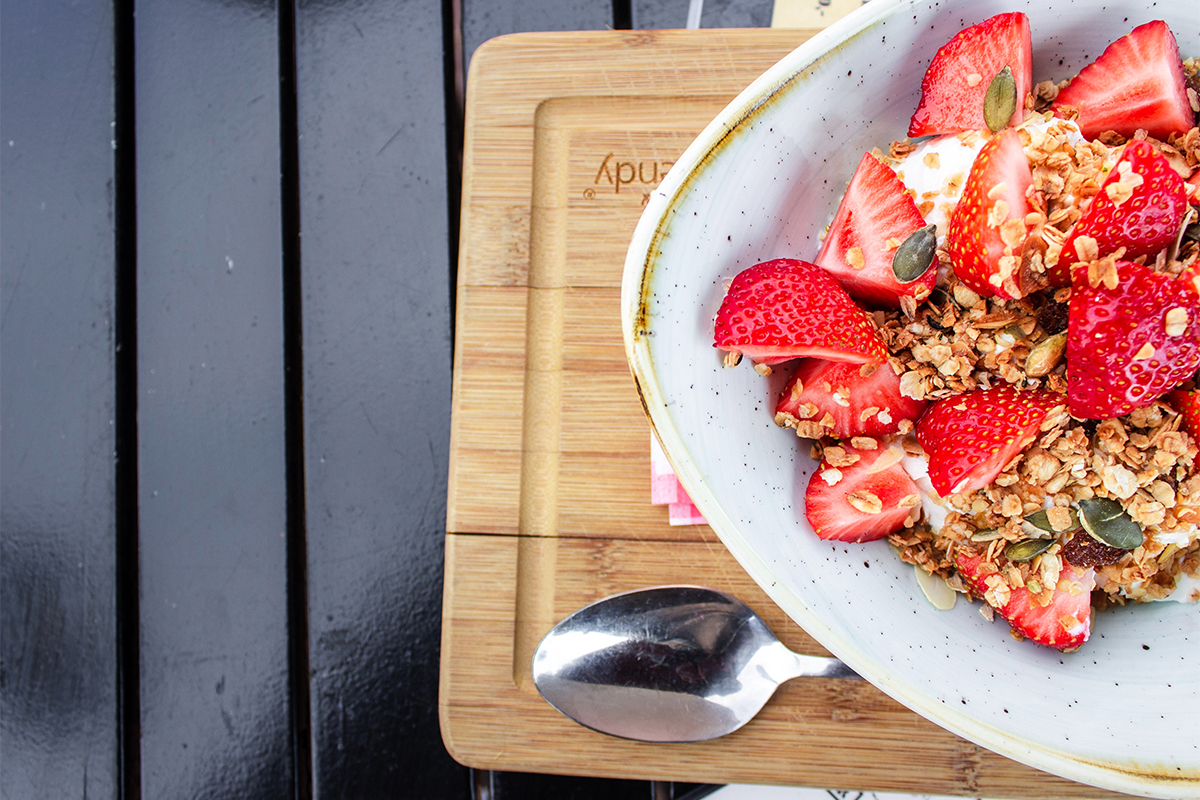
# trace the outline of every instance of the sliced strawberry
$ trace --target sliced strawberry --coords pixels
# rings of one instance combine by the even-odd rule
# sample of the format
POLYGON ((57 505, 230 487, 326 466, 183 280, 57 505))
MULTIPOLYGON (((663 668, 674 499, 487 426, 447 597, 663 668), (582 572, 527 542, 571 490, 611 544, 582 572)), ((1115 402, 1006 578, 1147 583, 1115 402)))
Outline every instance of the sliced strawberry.
POLYGON ((1034 439, 1047 415, 1064 404, 1064 398, 1056 393, 1035 390, 1021 391, 1005 384, 940 400, 932 404, 917 424, 916 437, 929 458, 928 473, 934 490, 942 497, 986 487, 1034 439))
POLYGON ((974 161, 961 197, 951 217, 947 234, 947 246, 955 273, 963 283, 980 295, 1017 299, 1039 288, 1023 277, 1021 269, 1021 252, 1027 229, 1024 219, 1029 209, 1026 193, 1032 182, 1031 170, 1017 131, 1010 128, 1003 131, 984 145, 974 161))
POLYGON ((862 158, 836 213, 815 263, 834 274, 852 296, 869 304, 882 307, 899 308, 901 296, 914 294, 918 286, 924 286, 926 296, 935 287, 936 269, 928 269, 923 276, 909 283, 898 283, 892 270, 892 259, 899 245, 926 224, 914 201, 894 171, 867 152, 862 158))
POLYGON ((875 436, 897 432, 901 419, 918 420, 926 405, 925 401, 908 398, 900 394, 900 379, 888 364, 852 364, 810 358, 802 361, 782 392, 775 411, 775 422, 782 426, 795 428, 800 420, 820 421, 828 414, 832 419, 832 428, 827 428, 827 434, 840 439, 847 439, 854 436, 875 436))
POLYGON ((874 361, 882 363, 886 359, 887 351, 868 314, 857 306, 833 276, 816 265, 795 259, 779 259, 755 265, 739 273, 732 282, 716 317, 714 347, 746 355, 758 363, 772 364, 807 356, 859 363, 874 361))
POLYGON ((1131 260, 1143 255, 1152 256, 1172 244, 1179 232, 1188 203, 1183 181, 1165 158, 1150 144, 1141 140, 1134 140, 1127 143, 1121 156, 1066 238, 1061 255, 1050 273, 1052 286, 1070 285, 1070 265, 1080 260, 1075 244, 1080 237, 1086 236, 1096 240, 1099 256, 1109 255, 1124 246, 1124 258, 1131 260))
POLYGON ((1188 283, 1131 262, 1116 262, 1116 288, 1103 284, 1093 287, 1078 268, 1070 302, 1067 349, 1069 413, 1078 418, 1104 419, 1124 415, 1136 408, 1147 406, 1192 376, 1200 365, 1200 298, 1188 288, 1188 283))
POLYGON ((1078 123, 1084 137, 1090 140, 1109 130, 1130 138, 1139 129, 1145 129, 1151 136, 1165 141, 1172 132, 1185 133, 1195 125, 1195 117, 1188 100, 1183 69, 1175 37, 1164 21, 1156 20, 1137 27, 1130 33, 1114 42, 1092 63, 1084 68, 1057 96, 1053 104, 1055 111, 1061 115, 1064 107, 1074 107, 1078 112, 1078 123))
POLYGON ((919 105, 911 119, 908 136, 919 136, 987 129, 984 113, 984 97, 993 78, 1007 66, 1011 68, 1016 86, 1016 105, 1010 124, 1015 125, 1022 122, 1024 101, 1032 86, 1032 49, 1030 27, 1026 14, 1016 12, 1000 14, 961 31, 937 51, 923 78, 919 105))
POLYGON ((1193 390, 1173 390, 1167 396, 1168 403, 1183 416, 1184 426, 1194 439, 1200 439, 1200 392, 1193 390))
MULTIPOLYGON (((1079 570, 1064 562, 1059 575, 1059 579, 1048 604, 1042 607, 1025 587, 1010 587, 1009 599, 998 611, 1016 632, 1037 643, 1063 651, 1075 650, 1088 640, 1091 630, 1091 613, 1090 592, 1096 586, 1094 569, 1079 570)), ((955 557, 955 564, 967 584, 981 597, 987 593, 987 579, 996 573, 984 574, 980 568, 983 562, 980 557, 959 551, 955 557)))
POLYGON ((875 450, 861 450, 844 443, 839 449, 837 463, 856 458, 852 464, 834 467, 828 454, 835 448, 827 448, 827 457, 809 479, 805 499, 806 517, 818 538, 856 542, 874 541, 903 528, 905 520, 920 504, 919 490, 901 464, 903 450, 897 445, 881 445, 875 450))
POLYGON ((1012 591, 1008 604, 1001 610, 1001 614, 1014 630, 1037 643, 1063 651, 1074 651, 1089 639, 1091 631, 1091 592, 1095 587, 1095 574, 1093 568, 1080 571, 1064 563, 1058 583, 1049 604, 1043 607, 1035 602, 1027 588, 1021 587, 1012 591))
POLYGON ((1183 283, 1187 289, 1197 296, 1200 296, 1200 262, 1197 262, 1184 270, 1179 276, 1179 281, 1183 283))

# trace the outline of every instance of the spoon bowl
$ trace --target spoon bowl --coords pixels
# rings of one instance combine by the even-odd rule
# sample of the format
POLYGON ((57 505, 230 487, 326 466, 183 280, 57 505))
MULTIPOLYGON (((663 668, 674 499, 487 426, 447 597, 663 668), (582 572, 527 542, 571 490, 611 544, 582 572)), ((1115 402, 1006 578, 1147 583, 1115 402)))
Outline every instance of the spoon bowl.
POLYGON ((651 742, 696 742, 720 737, 742 727, 759 712, 781 683, 795 677, 860 678, 836 658, 798 655, 784 646, 754 611, 736 598, 717 590, 691 586, 663 586, 615 595, 590 604, 560 622, 540 641, 532 660, 533 681, 544 699, 564 715, 591 729, 622 738, 651 742))

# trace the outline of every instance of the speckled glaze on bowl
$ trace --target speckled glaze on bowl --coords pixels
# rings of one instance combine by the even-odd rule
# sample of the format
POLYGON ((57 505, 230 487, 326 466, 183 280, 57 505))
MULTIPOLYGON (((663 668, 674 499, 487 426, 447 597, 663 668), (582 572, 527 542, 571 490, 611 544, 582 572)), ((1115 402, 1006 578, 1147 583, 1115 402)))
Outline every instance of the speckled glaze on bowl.
POLYGON ((652 197, 632 241, 622 284, 622 322, 628 358, 650 418, 684 486, 730 551, 773 599, 814 637, 888 694, 933 721, 991 750, 1064 777, 1119 791, 1156 797, 1200 798, 1200 608, 1168 602, 1096 614, 1092 638, 1079 653, 1065 654, 1012 639, 1004 622, 987 623, 971 603, 940 613, 923 598, 910 567, 900 562, 885 542, 857 545, 824 543, 811 534, 803 516, 803 489, 813 466, 805 443, 773 424, 771 411, 783 377, 762 378, 747 366, 726 371, 712 343, 712 322, 729 278, 754 263, 778 257, 815 258, 819 239, 862 152, 903 136, 930 56, 958 30, 1002 11, 1024 10, 1033 30, 1035 80, 1068 78, 1135 25, 1160 17, 1172 26, 1185 56, 1200 55, 1200 1, 1159 2, 1149 13, 1141 2, 992 1, 926 2, 876 0, 801 46, 748 87, 690 146, 652 197))

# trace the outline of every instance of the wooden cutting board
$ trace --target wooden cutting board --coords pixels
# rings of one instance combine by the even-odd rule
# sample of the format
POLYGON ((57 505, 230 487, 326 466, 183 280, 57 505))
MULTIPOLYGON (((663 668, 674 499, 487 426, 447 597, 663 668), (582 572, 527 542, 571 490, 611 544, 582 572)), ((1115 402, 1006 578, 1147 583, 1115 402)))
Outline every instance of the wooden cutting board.
POLYGON ((648 745, 615 739, 578 727, 543 702, 530 682, 530 658, 535 645, 554 623, 592 600, 617 592, 664 583, 695 583, 729 591, 755 607, 789 647, 805 654, 827 653, 778 609, 748 577, 707 526, 671 527, 664 507, 650 506, 649 429, 625 361, 619 322, 620 279, 627 245, 646 198, 694 136, 748 83, 814 32, 793 30, 702 31, 518 34, 487 42, 473 57, 468 88, 458 287, 439 707, 443 737, 453 757, 475 768, 701 782, 749 782, 997 797, 1117 797, 1027 768, 942 730, 863 682, 812 679, 786 684, 753 722, 723 740, 689 745, 648 745))

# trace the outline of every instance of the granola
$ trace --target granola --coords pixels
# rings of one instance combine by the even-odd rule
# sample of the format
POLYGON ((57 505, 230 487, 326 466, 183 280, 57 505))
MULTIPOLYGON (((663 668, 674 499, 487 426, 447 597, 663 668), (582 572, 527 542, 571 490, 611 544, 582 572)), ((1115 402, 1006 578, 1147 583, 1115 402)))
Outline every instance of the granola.
MULTIPOLYGON (((982 559, 989 578, 984 598, 991 607, 1003 608, 1013 587, 1025 587, 1044 607, 1057 584, 1063 549, 1079 532, 1067 511, 1081 500, 1096 497, 1116 499, 1145 533, 1143 544, 1096 568, 1097 589, 1103 603, 1120 604, 1167 598, 1185 578, 1200 579, 1200 476, 1193 474, 1198 444, 1182 426, 1182 415, 1162 401, 1119 418, 1095 422, 1061 416, 986 488, 945 498, 947 513, 940 525, 931 525, 928 512, 889 539, 902 559, 946 580, 953 589, 968 591, 954 565, 959 552, 982 559), (1028 515, 1045 510, 1055 542, 1033 559, 1019 562, 1005 558, 1006 547, 1029 538, 1028 515)), ((900 311, 876 312, 874 318, 889 351, 889 364, 900 377, 901 394, 916 399, 937 400, 1000 384, 1063 393, 1067 391, 1065 344, 1071 288, 1044 289, 1017 300, 982 297, 954 276, 945 247, 937 252, 942 270, 935 290, 923 305, 903 304, 900 311)), ((1045 129, 1021 128, 1034 175, 1033 210, 1025 219, 1030 232, 1022 248, 1021 271, 1040 277, 1058 260, 1067 233, 1080 217, 1080 199, 1094 196, 1114 163, 1115 139, 1087 143, 1069 135, 1071 124, 1044 117, 1045 129)), ((1189 176, 1200 164, 1200 132, 1195 129, 1164 142, 1142 136, 1189 176)), ((1116 284, 1119 254, 1100 257, 1092 240, 1074 242, 1092 286, 1116 284)), ((1173 253, 1164 253, 1147 265, 1157 272, 1178 276, 1196 264, 1200 253, 1198 242, 1184 239, 1173 253)), ((1171 309, 1163 322, 1167 336, 1181 336, 1189 321, 1188 308, 1171 309)), ((911 142, 893 144, 889 157, 901 168, 911 142)), ((1038 105, 1049 103, 1057 92, 1053 84, 1037 87, 1038 105)), ((910 435, 903 444, 910 454, 921 448, 910 435)))

